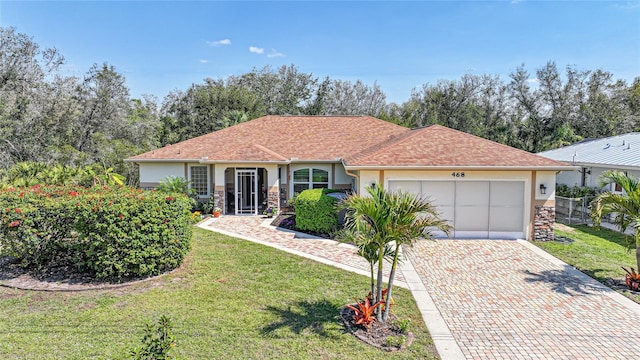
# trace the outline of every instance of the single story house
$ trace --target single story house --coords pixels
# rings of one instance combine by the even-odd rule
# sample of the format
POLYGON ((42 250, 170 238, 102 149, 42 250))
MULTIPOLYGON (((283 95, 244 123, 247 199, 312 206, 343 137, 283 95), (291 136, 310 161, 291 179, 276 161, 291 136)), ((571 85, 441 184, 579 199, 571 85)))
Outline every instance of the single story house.
MULTIPOLYGON (((606 138, 585 140, 565 147, 538 153, 538 155, 551 159, 566 162, 576 166, 576 170, 563 172, 557 175, 557 183, 566 185, 571 187, 576 186, 599 187, 599 178, 602 173, 608 170, 618 170, 640 178, 640 133, 635 132, 606 138)), ((622 191, 614 184, 609 184, 605 190, 616 191, 622 191)))
POLYGON ((330 188, 365 193, 365 187, 376 183, 392 191, 402 190, 430 197, 446 219, 455 227, 451 236, 457 238, 548 238, 553 236, 555 178, 558 171, 573 170, 569 164, 540 156, 438 125, 413 130, 369 116, 266 116, 126 159, 139 165, 141 187, 153 188, 169 175, 185 177, 200 197, 209 198, 227 214, 259 214, 267 206, 278 207, 297 193, 310 188, 330 188))

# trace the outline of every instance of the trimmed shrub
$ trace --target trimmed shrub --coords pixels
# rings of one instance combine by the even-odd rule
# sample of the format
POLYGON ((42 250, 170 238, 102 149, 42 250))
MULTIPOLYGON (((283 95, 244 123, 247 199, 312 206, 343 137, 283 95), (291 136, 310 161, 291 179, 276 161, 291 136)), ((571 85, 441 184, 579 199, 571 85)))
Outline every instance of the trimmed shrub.
POLYGON ((0 190, 0 254, 12 256, 18 259, 24 267, 41 269, 52 266, 66 266, 93 277, 104 279, 115 279, 152 276, 178 267, 190 248, 192 200, 185 195, 160 193, 123 187, 95 187, 89 188, 36 186, 28 188, 0 190))
POLYGON ((309 189, 301 192, 295 199, 296 227, 302 230, 326 234, 328 234, 336 230, 338 226, 338 213, 336 209, 337 199, 326 195, 337 191, 328 189, 309 189))
POLYGON ((573 198, 579 198, 587 196, 594 196, 598 194, 598 189, 589 187, 577 187, 579 186, 570 187, 564 184, 556 184, 556 196, 566 197, 573 198))

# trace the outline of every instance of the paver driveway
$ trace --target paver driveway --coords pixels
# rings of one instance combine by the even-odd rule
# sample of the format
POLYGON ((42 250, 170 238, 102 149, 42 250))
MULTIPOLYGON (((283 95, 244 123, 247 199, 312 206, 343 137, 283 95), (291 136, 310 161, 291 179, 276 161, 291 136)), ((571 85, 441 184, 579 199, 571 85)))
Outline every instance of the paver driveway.
MULTIPOLYGON (((403 273, 397 274, 398 283, 412 290, 443 360, 462 359, 640 359, 640 353, 635 334, 640 321, 640 306, 554 258, 535 246, 523 241, 474 240, 419 241, 412 249, 404 249, 410 260, 403 265, 403 273)), ((368 264, 355 254, 355 247, 326 240, 295 238, 294 234, 280 231, 267 225, 270 221, 257 217, 226 216, 219 219, 211 219, 201 223, 200 227, 251 240, 352 271, 367 274, 368 264)))
POLYGON ((640 323, 640 305, 631 302, 592 279, 550 257, 530 244, 518 241, 464 240, 420 241, 409 253, 412 264, 466 359, 640 359, 640 350, 633 334, 640 323))

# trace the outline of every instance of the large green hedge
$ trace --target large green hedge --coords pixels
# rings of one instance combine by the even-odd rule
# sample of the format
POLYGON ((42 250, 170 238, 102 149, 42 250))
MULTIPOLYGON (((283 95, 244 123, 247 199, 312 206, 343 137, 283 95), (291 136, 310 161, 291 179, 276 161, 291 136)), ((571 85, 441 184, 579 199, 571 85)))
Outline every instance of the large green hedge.
POLYGON ((296 227, 302 230, 328 234, 336 230, 338 226, 338 213, 336 209, 336 198, 326 195, 336 191, 329 189, 309 189, 301 192, 295 199, 296 227))
POLYGON ((192 229, 190 224, 192 200, 184 195, 159 193, 123 187, 110 188, 106 187, 79 188, 75 187, 50 187, 37 185, 29 188, 7 189, 0 192, 0 254, 16 257, 26 267, 41 269, 51 266, 69 266, 86 275, 104 279, 115 279, 150 276, 178 267, 189 249, 192 229))

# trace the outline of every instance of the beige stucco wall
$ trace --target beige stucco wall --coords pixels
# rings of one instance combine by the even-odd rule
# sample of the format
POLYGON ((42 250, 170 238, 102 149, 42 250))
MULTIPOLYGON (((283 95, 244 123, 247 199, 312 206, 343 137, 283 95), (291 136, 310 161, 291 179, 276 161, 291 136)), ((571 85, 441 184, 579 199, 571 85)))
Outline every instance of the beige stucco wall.
POLYGON ((226 176, 224 175, 227 168, 244 168, 248 169, 263 168, 267 171, 267 185, 269 188, 274 187, 279 188, 278 168, 278 164, 252 163, 227 163, 221 164, 215 164, 214 179, 215 186, 224 186, 225 183, 234 183, 234 172, 232 172, 226 176))
POLYGON ((159 183, 168 176, 172 176, 185 178, 185 163, 140 163, 139 165, 140 183, 159 183))

